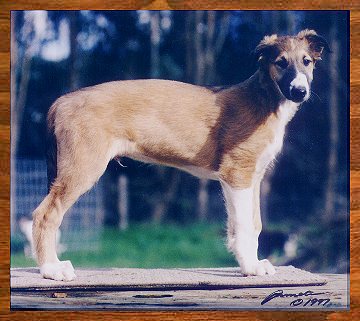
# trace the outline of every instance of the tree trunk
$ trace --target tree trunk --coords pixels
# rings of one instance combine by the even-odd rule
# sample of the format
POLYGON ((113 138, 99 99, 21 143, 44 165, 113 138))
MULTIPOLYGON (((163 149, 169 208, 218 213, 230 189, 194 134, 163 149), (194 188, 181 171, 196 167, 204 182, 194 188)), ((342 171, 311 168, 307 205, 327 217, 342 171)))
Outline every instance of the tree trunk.
MULTIPOLYGON (((174 198, 177 192, 179 183, 180 181, 180 176, 178 171, 177 170, 173 170, 172 169, 173 173, 169 183, 167 184, 165 193, 162 195, 161 200, 157 200, 154 207, 152 214, 152 218, 153 222, 157 223, 161 223, 163 220, 167 212, 171 202, 174 198)), ((166 170, 171 171, 170 168, 166 170)))
MULTIPOLYGON (((17 14, 14 10, 11 14, 11 66, 11 158, 12 162, 11 169, 11 195, 15 195, 16 191, 16 159, 20 136, 24 112, 27 98, 29 81, 30 81, 32 60, 32 50, 31 46, 25 48, 23 58, 20 66, 20 60, 18 54, 18 50, 16 38, 16 33, 15 26, 17 14), (17 79, 18 71, 20 71, 20 82, 17 87, 17 79)), ((12 203, 11 212, 11 224, 12 230, 14 230, 16 217, 14 205, 12 203)), ((33 28, 33 26, 29 26, 29 28, 33 28)))
POLYGON ((336 190, 338 162, 339 129, 338 124, 338 86, 339 72, 337 66, 338 66, 339 52, 339 45, 337 32, 335 22, 333 22, 330 32, 330 39, 333 39, 332 44, 332 53, 330 56, 329 66, 331 66, 330 71, 329 103, 329 152, 327 168, 328 176, 325 191, 325 212, 323 218, 325 222, 329 222, 335 217, 336 203, 336 190))
POLYGON ((215 40, 214 42, 215 34, 216 11, 207 11, 207 33, 206 38, 205 61, 205 71, 204 76, 203 83, 207 83, 213 85, 214 80, 216 72, 215 55, 215 40))
POLYGON ((120 222, 119 203, 119 199, 121 198, 120 193, 118 181, 118 165, 114 161, 110 161, 105 172, 102 176, 100 182, 98 185, 101 190, 102 198, 102 210, 104 214, 104 226, 114 227, 119 226, 120 222))
POLYGON ((128 181, 127 176, 123 175, 120 175, 118 179, 118 189, 119 195, 118 202, 119 222, 119 226, 120 230, 126 230, 128 227, 128 198, 129 200, 128 191, 128 181))
MULTIPOLYGON (((281 12, 275 10, 271 12, 271 21, 272 27, 271 25, 272 31, 270 32, 274 33, 278 33, 279 29, 280 21, 280 16, 281 12)), ((262 26, 265 27, 265 25, 262 26)), ((268 33, 267 31, 266 34, 268 33)))
POLYGON ((195 25, 194 24, 194 15, 195 15, 193 11, 188 11, 186 14, 185 30, 186 40, 186 81, 194 81, 194 50, 195 52, 194 45, 194 36, 193 38, 195 25))
POLYGON ((158 78, 160 75, 160 55, 159 51, 160 45, 160 12, 158 11, 154 11, 152 12, 151 13, 150 25, 151 33, 151 63, 150 61, 151 67, 151 78, 158 78))
POLYGON ((78 28, 78 22, 77 24, 78 19, 77 12, 73 11, 69 11, 70 33, 70 87, 70 91, 74 91, 80 88, 79 77, 79 73, 77 63, 78 48, 77 43, 77 36, 79 31, 78 28))
POLYGON ((208 194, 208 180, 204 179, 200 179, 199 183, 198 200, 198 217, 200 221, 204 222, 207 218, 208 206, 209 195, 208 194))

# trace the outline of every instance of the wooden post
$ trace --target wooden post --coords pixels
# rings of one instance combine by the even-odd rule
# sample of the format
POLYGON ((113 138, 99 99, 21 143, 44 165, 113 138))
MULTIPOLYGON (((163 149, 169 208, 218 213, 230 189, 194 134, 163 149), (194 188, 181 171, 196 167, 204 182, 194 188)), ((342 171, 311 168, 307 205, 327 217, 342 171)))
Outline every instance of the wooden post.
POLYGON ((118 193, 119 191, 118 203, 119 223, 119 228, 122 230, 126 230, 128 227, 128 180, 127 176, 123 175, 120 175, 118 181, 118 193))
POLYGON ((199 183, 198 202, 198 217, 201 222, 205 221, 207 217, 208 207, 208 201, 209 197, 207 188, 208 182, 208 180, 202 179, 201 178, 199 183))

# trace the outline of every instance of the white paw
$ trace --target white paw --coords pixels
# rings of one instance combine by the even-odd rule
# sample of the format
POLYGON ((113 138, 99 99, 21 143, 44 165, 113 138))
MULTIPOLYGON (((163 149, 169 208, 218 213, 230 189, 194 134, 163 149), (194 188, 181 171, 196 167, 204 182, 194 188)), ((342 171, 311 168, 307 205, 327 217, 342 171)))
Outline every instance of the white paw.
POLYGON ((251 264, 244 264, 241 266, 241 270, 244 275, 251 275, 262 276, 268 274, 268 275, 272 275, 276 274, 275 269, 271 263, 266 259, 258 261, 257 261, 251 264))
POLYGON ((53 263, 47 263, 43 264, 40 268, 40 272, 43 277, 49 279, 51 279, 59 281, 70 281, 75 279, 76 277, 75 272, 74 274, 74 269, 70 261, 59 261, 61 262, 53 263))

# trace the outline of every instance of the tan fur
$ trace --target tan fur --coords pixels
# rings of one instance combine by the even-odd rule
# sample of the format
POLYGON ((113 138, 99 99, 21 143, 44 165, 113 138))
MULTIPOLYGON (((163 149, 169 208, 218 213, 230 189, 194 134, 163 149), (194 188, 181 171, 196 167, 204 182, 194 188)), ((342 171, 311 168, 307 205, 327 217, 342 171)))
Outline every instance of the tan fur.
MULTIPOLYGON (((284 129, 283 117, 279 116, 279 105, 285 101, 274 81, 282 76, 279 68, 267 61, 271 59, 280 59, 282 54, 295 64, 300 64, 304 55, 311 55, 306 37, 309 32, 303 32, 301 38, 295 37, 279 38, 275 35, 265 38, 257 48, 264 60, 260 62, 260 69, 245 82, 226 89, 211 89, 173 81, 159 80, 140 80, 111 82, 83 89, 59 98, 50 109, 48 117, 49 127, 56 137, 57 149, 57 173, 48 195, 34 212, 34 238, 39 265, 58 262, 55 250, 55 233, 61 223, 64 214, 71 205, 98 180, 105 170, 108 163, 112 158, 124 157, 176 167, 207 178, 217 179, 235 189, 244 189, 254 186, 253 204, 254 208, 253 220, 257 236, 261 229, 260 207, 259 203, 260 183, 268 165, 268 160, 276 155, 265 155, 268 146, 275 143, 277 132, 284 129), (263 50, 276 45, 276 57, 271 58, 269 53, 265 54, 263 50)), ((231 239, 235 235, 234 222, 229 217, 229 247, 233 246, 231 239)), ((312 76, 312 65, 306 70, 312 76)))
MULTIPOLYGON (((222 123, 226 118, 226 111, 225 103, 219 104, 219 100, 224 93, 215 94, 201 87, 171 81, 151 80, 108 83, 79 91, 60 98, 52 107, 49 113, 49 119, 53 120, 58 144, 58 174, 50 193, 43 207, 35 212, 35 231, 44 230, 37 222, 46 222, 48 228, 54 231, 59 227, 64 213, 73 203, 97 181, 104 171, 108 162, 116 156, 125 156, 140 160, 153 162, 185 169, 189 166, 203 168, 214 173, 215 177, 235 187, 241 188, 249 186, 255 174, 256 161, 260 154, 272 139, 276 121, 276 115, 269 116, 267 120, 255 130, 256 122, 248 128, 241 118, 254 117, 245 113, 245 108, 237 107, 242 113, 226 125, 222 123), (223 138, 223 156, 219 150, 217 139, 218 129, 228 127, 228 132, 223 138), (244 133, 238 132, 240 122, 242 126, 244 133)), ((47 254, 43 257, 40 242, 36 242, 39 264, 43 263, 47 254)), ((35 240, 45 239, 52 245, 52 241, 45 235, 35 235, 35 240)))

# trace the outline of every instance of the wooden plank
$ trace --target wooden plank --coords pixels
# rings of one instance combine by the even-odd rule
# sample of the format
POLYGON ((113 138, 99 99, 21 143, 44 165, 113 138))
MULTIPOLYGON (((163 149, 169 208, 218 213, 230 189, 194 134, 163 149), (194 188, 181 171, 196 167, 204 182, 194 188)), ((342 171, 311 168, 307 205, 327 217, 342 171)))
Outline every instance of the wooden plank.
POLYGON ((57 281, 45 279, 40 276, 38 268, 15 268, 11 269, 11 287, 13 291, 52 290, 80 290, 87 289, 91 290, 108 289, 126 290, 137 289, 155 290, 172 289, 210 289, 233 288, 258 287, 299 286, 315 285, 326 284, 326 279, 318 275, 289 266, 280 266, 276 268, 276 275, 254 276, 246 276, 242 275, 239 268, 211 268, 183 269, 179 268, 169 269, 149 269, 127 268, 87 269, 76 269, 77 278, 75 280, 68 282, 57 281))
POLYGON ((225 0, 220 1, 216 0, 199 1, 187 0, 128 0, 124 1, 104 0, 74 0, 70 2, 65 0, 52 1, 40 0, 35 0, 29 1, 22 0, 18 1, 4 1, 1 9, 6 11, 11 10, 77 10, 85 7, 89 10, 102 10, 106 9, 119 10, 139 9, 154 10, 183 9, 210 10, 208 9, 217 10, 241 9, 244 10, 256 9, 269 10, 309 10, 310 8, 314 10, 324 9, 331 10, 346 10, 359 8, 358 2, 354 1, 348 1, 340 2, 336 0, 314 0, 310 3, 307 3, 302 0, 296 0, 287 3, 281 0, 272 0, 270 3, 263 0, 225 0))
POLYGON ((100 309, 123 310, 218 310, 229 309, 233 310, 252 309, 263 309, 318 310, 348 309, 348 277, 345 273, 341 275, 327 274, 323 275, 329 282, 322 286, 290 287, 268 288, 264 286, 253 288, 207 290, 160 290, 132 290, 124 291, 111 289, 107 290, 73 290, 69 289, 57 290, 30 290, 12 291, 11 298, 11 309, 16 310, 34 310, 38 309, 51 310, 96 310, 100 309), (263 300, 276 291, 284 295, 277 294, 266 302, 263 300))

